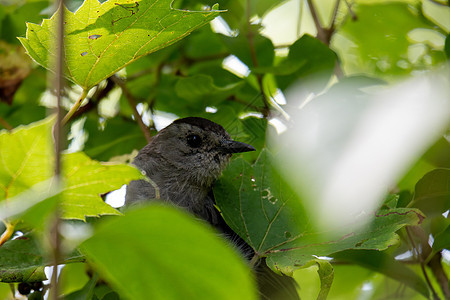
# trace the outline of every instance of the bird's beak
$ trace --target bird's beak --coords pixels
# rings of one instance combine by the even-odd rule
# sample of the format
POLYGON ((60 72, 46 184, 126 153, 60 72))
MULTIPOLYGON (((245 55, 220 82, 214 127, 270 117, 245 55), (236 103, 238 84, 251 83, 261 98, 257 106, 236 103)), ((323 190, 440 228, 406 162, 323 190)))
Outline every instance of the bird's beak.
POLYGON ((244 152, 255 151, 254 147, 245 143, 240 142, 232 140, 223 140, 221 144, 220 149, 222 152, 227 153, 239 153, 244 152))

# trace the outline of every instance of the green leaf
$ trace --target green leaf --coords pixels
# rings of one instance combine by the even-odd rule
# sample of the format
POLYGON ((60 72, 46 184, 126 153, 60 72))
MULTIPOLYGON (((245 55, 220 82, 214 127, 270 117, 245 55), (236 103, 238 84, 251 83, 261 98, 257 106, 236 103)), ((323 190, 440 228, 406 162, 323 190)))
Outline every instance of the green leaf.
MULTIPOLYGON (((171 9, 171 0, 151 0, 147 1, 139 0, 110 0, 101 4, 96 0, 86 0, 74 14, 65 8, 65 68, 68 78, 85 89, 89 89, 140 57, 156 51, 170 45, 186 36, 191 32, 215 18, 220 12, 212 11, 195 12, 171 9)), ((56 31, 56 22, 61 12, 57 11, 50 19, 46 19, 39 25, 28 23, 26 38, 19 38, 29 55, 38 63, 48 69, 52 68, 52 56, 56 31)))
POLYGON ((173 87, 175 86, 179 78, 170 74, 162 74, 157 88, 156 100, 155 102, 154 109, 167 112, 172 113, 178 116, 196 115, 202 112, 204 112, 205 108, 200 102, 189 102, 184 99, 179 97, 173 87))
POLYGON ((336 61, 336 54, 328 47, 317 39, 311 36, 305 34, 298 40, 290 46, 288 57, 275 67, 267 70, 261 69, 261 71, 267 71, 277 75, 277 79, 279 86, 283 90, 291 84, 300 78, 308 78, 308 76, 316 75, 323 76, 323 80, 319 80, 313 85, 317 85, 317 88, 323 88, 327 83, 329 78, 333 73, 336 61))
MULTIPOLYGON (((53 117, 26 126, 22 126, 10 133, 4 132, 0 134, 0 162, 0 202, 5 201, 23 203, 24 209, 30 208, 25 204, 34 205, 39 205, 26 217, 32 220, 34 225, 41 223, 42 217, 53 207, 52 202, 38 203, 46 199, 44 191, 50 191, 54 183, 50 179, 53 175, 53 144, 50 137, 53 117), (46 188, 42 188, 42 184, 46 184, 46 188)), ((62 162, 63 170, 62 177, 63 185, 60 189, 61 193, 58 199, 63 218, 84 220, 86 216, 98 216, 104 214, 121 214, 102 200, 101 195, 110 191, 115 190, 132 180, 142 178, 140 171, 129 165, 106 163, 100 163, 89 158, 83 153, 62 154, 62 162)), ((48 193, 48 199, 54 197, 56 193, 48 193)))
POLYGON ((187 41, 185 46, 183 49, 188 57, 196 59, 199 59, 207 57, 213 57, 217 56, 218 58, 222 55, 226 54, 226 50, 224 45, 221 40, 220 36, 212 31, 209 27, 205 26, 199 30, 192 34, 192 35, 187 41))
POLYGON ((86 272, 86 265, 83 263, 72 263, 64 266, 61 271, 59 278, 60 290, 62 294, 69 294, 79 290, 83 288, 90 279, 86 272))
POLYGON ((326 299, 332 284, 334 276, 334 271, 332 266, 328 261, 320 260, 316 260, 316 264, 319 266, 318 273, 320 278, 321 284, 321 289, 318 296, 318 300, 326 299))
POLYGON ((5 8, 6 12, 3 20, 1 20, 0 31, 0 35, 1 39, 11 43, 19 44, 17 36, 23 35, 26 29, 26 22, 38 22, 42 19, 42 15, 40 13, 42 10, 49 6, 49 2, 45 0, 39 0, 37 1, 11 1, 2 3, 2 8, 5 8))
POLYGON ((51 178, 33 186, 33 187, 17 196, 8 199, 0 204, 0 219, 8 221, 13 221, 12 224, 15 224, 14 220, 22 220, 26 225, 39 230, 44 230, 47 218, 54 212, 60 198, 59 194, 61 190, 56 183, 58 182, 55 178, 51 178))
POLYGON ((347 250, 333 255, 334 259, 341 262, 354 263, 374 271, 381 273, 398 281, 410 287, 424 296, 428 298, 429 294, 428 287, 425 281, 418 275, 404 264, 396 260, 390 255, 384 252, 369 250, 347 250))
POLYGON ((30 239, 30 236, 25 235, 13 240, 7 241, 0 249, 0 282, 27 282, 42 281, 47 279, 44 272, 43 257, 35 250, 39 249, 39 245, 35 239, 30 239))
POLYGON ((426 174, 421 180, 419 180, 416 185, 413 202, 413 206, 422 210, 429 218, 443 213, 450 208, 450 169, 436 169, 426 174))
POLYGON ((94 290, 98 280, 98 276, 96 273, 85 285, 82 289, 79 290, 69 294, 64 297, 64 299, 69 300, 77 300, 92 299, 92 298, 94 294, 94 290))
POLYGON ((316 265, 318 266, 317 272, 319 276, 320 280, 320 290, 318 295, 317 300, 326 300, 332 284, 333 283, 334 275, 334 271, 333 267, 329 261, 318 259, 316 259, 311 261, 307 264, 302 267, 303 268, 307 268, 315 264, 316 265))
POLYGON ((445 40, 445 43, 444 50, 448 60, 449 58, 450 60, 450 34, 448 34, 445 40))
MULTIPOLYGON (((38 242, 34 236, 30 234, 26 234, 24 235, 8 241, 0 247, 0 282, 33 282, 46 280, 46 277, 44 273, 44 267, 50 264, 46 256, 42 251, 38 242)), ((81 262, 85 259, 76 251, 64 258, 64 263, 77 262, 81 262)))
POLYGON ((53 174, 52 166, 53 164, 53 151, 50 133, 53 122, 53 118, 46 119, 27 126, 21 126, 11 132, 1 131, 0 136, 0 202, 13 197, 29 189, 38 183, 50 178, 53 174))
POLYGON ((107 163, 102 163, 92 160, 82 152, 63 155, 62 162, 64 170, 63 179, 65 183, 62 194, 62 199, 60 203, 60 207, 62 212, 62 218, 84 220, 86 216, 115 215, 121 214, 102 200, 101 195, 119 188, 130 180, 143 178, 141 172, 130 165, 126 165, 107 163))
POLYGON ((424 158, 435 166, 439 168, 450 168, 450 143, 446 138, 442 137, 424 154, 424 158))
POLYGON ((136 149, 140 149, 145 146, 146 142, 145 138, 142 132, 135 123, 119 118, 108 119, 105 123, 104 128, 99 128, 98 119, 97 117, 88 116, 84 128, 88 136, 84 149, 84 152, 92 158, 99 160, 106 161, 110 160, 113 157, 129 153, 136 149))
POLYGON ((175 86, 176 93, 179 97, 194 102, 202 100, 205 105, 215 105, 229 96, 239 88, 241 87, 244 82, 239 82, 227 85, 228 86, 220 87, 216 86, 212 77, 210 76, 200 74, 188 77, 183 77, 178 80, 175 86))
POLYGON ((130 211, 124 216, 112 219, 100 225, 93 236, 82 244, 81 248, 93 265, 108 282, 113 285, 122 296, 131 299, 255 299, 254 284, 250 277, 251 272, 242 259, 215 233, 185 213, 171 207, 155 205, 136 210, 130 211))
POLYGON ((450 224, 445 230, 436 235, 432 246, 433 252, 437 252, 442 250, 443 249, 450 249, 450 224))
POLYGON ((370 249, 383 250, 398 242, 398 237, 394 232, 406 225, 420 224, 424 217, 419 210, 412 209, 402 209, 382 210, 377 214, 366 217, 374 220, 363 230, 356 230, 349 225, 344 233, 337 236, 332 232, 321 232, 314 227, 314 221, 302 206, 300 200, 290 187, 285 183, 284 178, 273 169, 272 157, 267 150, 263 150, 260 156, 253 166, 242 159, 235 159, 224 172, 222 177, 215 186, 214 191, 215 198, 228 225, 243 238, 255 251, 258 256, 267 258, 268 265, 273 269, 288 274, 318 256, 324 256, 348 249, 370 249))
POLYGON ((427 39, 434 35, 442 35, 436 30, 436 26, 421 15, 419 7, 406 2, 396 1, 385 3, 372 3, 355 5, 353 9, 357 17, 357 21, 349 18, 343 23, 334 39, 334 44, 343 62, 343 66, 347 74, 362 73, 375 74, 379 76, 388 77, 395 75, 407 75, 415 69, 421 70, 445 61, 445 54, 441 51, 437 51, 427 39), (410 54, 417 48, 424 50, 416 56, 410 54), (416 35, 421 37, 414 41, 416 35))
POLYGON ((272 66, 274 58, 274 47, 270 39, 267 38, 253 32, 252 35, 253 37, 251 43, 253 43, 253 49, 250 45, 250 42, 247 35, 244 33, 239 34, 237 37, 232 37, 222 36, 224 43, 228 48, 230 52, 236 56, 245 64, 250 68, 261 67, 268 67, 272 66))

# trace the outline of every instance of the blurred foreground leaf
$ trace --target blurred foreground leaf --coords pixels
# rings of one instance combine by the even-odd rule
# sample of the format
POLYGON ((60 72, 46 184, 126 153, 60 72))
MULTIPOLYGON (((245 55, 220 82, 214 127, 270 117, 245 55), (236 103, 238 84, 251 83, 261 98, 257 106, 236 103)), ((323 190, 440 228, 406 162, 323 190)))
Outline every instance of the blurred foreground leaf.
POLYGON ((123 185, 134 179, 138 179, 142 177, 141 172, 132 166, 109 163, 102 163, 92 160, 82 152, 63 155, 63 164, 64 171, 63 176, 65 183, 62 194, 62 201, 60 205, 62 212, 62 217, 68 219, 79 219, 83 220, 88 216, 111 215, 116 215, 120 213, 102 200, 101 195, 114 190, 118 189, 123 185))
POLYGON ((250 270, 234 251, 212 231, 184 213, 171 207, 154 205, 131 211, 124 216, 102 223, 98 228, 93 236, 82 244, 81 248, 93 265, 107 281, 117 288, 121 295, 131 299, 255 299, 255 291, 250 270))
POLYGON ((420 224, 424 217, 421 212, 415 209, 399 209, 383 210, 374 215, 367 215, 366 218, 374 219, 364 229, 355 229, 350 220, 345 233, 337 235, 332 232, 322 232, 314 227, 315 222, 302 206, 299 198, 287 184, 282 176, 273 169, 272 156, 264 149, 253 167, 242 159, 235 159, 224 172, 223 176, 216 185, 214 189, 214 195, 227 223, 236 232, 253 248, 258 256, 267 258, 268 265, 273 269, 290 275, 296 268, 304 265, 318 256, 325 256, 348 249, 364 249, 383 250, 398 242, 398 236, 394 233, 403 226, 420 224))
MULTIPOLYGON (((89 89, 135 60, 143 56, 163 48, 185 37, 194 30, 215 18, 220 12, 212 11, 195 12, 171 9, 171 0, 158 1, 154 0, 110 0, 101 4, 96 0, 86 0, 74 14, 65 8, 65 67, 68 78, 85 89, 89 89)), ((27 31, 26 38, 19 38, 29 55, 38 63, 48 69, 52 68, 52 56, 56 32, 56 23, 61 11, 57 11, 50 19, 45 19, 41 25, 27 23, 27 31)))
POLYGON ((13 197, 29 189, 36 184, 50 178, 53 174, 52 168, 53 162, 53 151, 50 133, 53 122, 53 118, 49 118, 42 121, 37 122, 27 126, 21 126, 14 130, 10 133, 5 131, 0 132, 0 163, 0 202, 13 197))

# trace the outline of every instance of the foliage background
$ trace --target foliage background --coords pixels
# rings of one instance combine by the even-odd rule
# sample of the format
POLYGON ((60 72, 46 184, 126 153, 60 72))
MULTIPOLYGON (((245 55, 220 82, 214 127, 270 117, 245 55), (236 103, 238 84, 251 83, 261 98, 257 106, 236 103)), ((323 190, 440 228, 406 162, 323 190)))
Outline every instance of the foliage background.
MULTIPOLYGON (((101 164, 95 161, 129 163, 134 150, 141 149, 156 131, 176 117, 201 116, 219 123, 236 139, 251 144, 258 150, 234 161, 215 191, 227 218, 227 194, 234 183, 225 181, 246 169, 258 179, 256 189, 263 190, 280 182, 279 200, 287 199, 289 188, 283 177, 271 169, 271 159, 263 149, 277 150, 265 138, 280 129, 279 122, 289 125, 285 112, 292 104, 283 95, 295 88, 303 88, 305 98, 313 100, 346 82, 361 87, 391 85, 403 79, 444 67, 450 56, 450 9, 447 1, 313 1, 251 1, 174 1, 172 7, 200 11, 219 2, 220 17, 180 40, 171 38, 176 43, 136 60, 127 58, 129 44, 142 41, 137 31, 118 44, 122 46, 100 71, 97 81, 69 80, 62 99, 65 111, 72 111, 64 128, 67 134, 64 157, 66 187, 56 191, 50 182, 42 188, 34 186, 52 177, 53 151, 50 131, 51 119, 43 120, 56 105, 48 70, 30 60, 17 37, 25 37, 27 22, 38 24, 53 15, 54 9, 47 1, 35 0, 11 1, 3 0, 0 9, 0 123, 2 127, 0 184, 5 192, 0 198, 0 217, 24 234, 24 238, 12 240, 2 246, 0 265, 7 273, 0 273, 3 282, 10 274, 24 276, 21 281, 32 281, 27 272, 43 274, 45 265, 49 265, 48 233, 56 201, 63 206, 62 252, 68 258, 60 276, 60 292, 69 298, 84 297, 108 299, 120 296, 137 299, 147 296, 181 298, 187 294, 197 298, 252 299, 254 287, 244 262, 208 228, 179 212, 160 207, 138 210, 120 218, 105 216, 119 213, 105 204, 99 196, 141 176, 126 165, 101 164), (89 263, 113 288, 97 284, 99 278, 87 275, 84 258, 79 251, 88 257, 89 263), (10 170, 28 155, 34 160, 21 164, 27 167, 11 180, 10 170), (91 187, 71 193, 71 187, 81 183, 91 187), (269 168, 267 177, 257 178, 258 168, 269 168), (28 207, 11 214, 14 203, 28 207), (170 270, 171 277, 161 279, 161 270, 170 270), (188 284, 166 285, 175 278, 188 284), (141 255, 126 255, 138 246, 141 255), (243 63, 238 71, 238 63, 229 63, 237 58, 243 63), (116 66, 119 57, 125 61, 124 65, 116 66), (142 237, 147 237, 151 244, 141 243, 142 237), (204 255, 215 252, 220 259, 204 255), (216 266, 215 273, 209 270, 212 264, 216 266), (18 127, 35 122, 31 127, 18 127), (25 240, 35 243, 21 245, 25 240)), ((388 209, 420 209, 427 217, 424 221, 398 219, 386 222, 402 224, 387 230, 398 231, 399 237, 393 247, 379 247, 385 251, 357 250, 354 245, 312 253, 333 256, 334 279, 327 299, 421 299, 429 297, 450 298, 448 282, 449 266, 449 145, 448 136, 441 138, 411 166, 379 206, 388 209)), ((326 277, 320 272, 321 263, 307 263, 286 265, 300 286, 299 293, 303 299, 316 298, 326 277)), ((132 3, 124 8, 111 5, 120 18, 139 14, 138 8, 132 3)), ((0 298, 11 299, 10 284, 0 282, 0 298)), ((73 66, 83 66, 83 52, 74 52, 73 66)), ((83 1, 65 1, 68 8, 74 13, 83 1)), ((197 27, 185 23, 180 27, 183 34, 197 27)), ((30 54, 33 40, 28 31, 29 44, 21 39, 30 54)), ((74 42, 66 55, 71 58, 70 50, 83 46, 74 42)), ((50 62, 36 60, 39 64, 51 68, 50 62)), ((367 240, 377 237, 371 231, 367 240)), ((111 33, 101 32, 103 39, 111 33)), ((91 34, 91 40, 102 39, 91 34)), ((144 34, 152 30, 142 27, 144 34)), ((27 29, 39 27, 29 24, 27 29)))

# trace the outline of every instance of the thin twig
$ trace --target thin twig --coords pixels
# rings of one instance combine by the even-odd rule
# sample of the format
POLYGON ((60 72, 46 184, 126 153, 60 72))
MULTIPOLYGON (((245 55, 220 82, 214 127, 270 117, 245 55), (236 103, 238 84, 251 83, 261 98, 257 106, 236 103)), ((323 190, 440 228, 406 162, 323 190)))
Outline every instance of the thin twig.
POLYGON ((449 279, 443 268, 441 261, 442 256, 440 252, 437 252, 431 259, 428 264, 428 265, 432 271, 445 297, 445 299, 450 299, 450 294, 449 279))
POLYGON ((349 0, 344 0, 347 6, 349 12, 352 17, 352 20, 355 21, 357 20, 357 16, 354 12, 351 6, 353 6, 347 1, 349 0))
MULTIPOLYGON (((63 137, 62 130, 63 123, 62 116, 61 99, 64 86, 63 69, 64 59, 64 0, 58 0, 58 5, 59 17, 57 21, 57 41, 55 69, 55 83, 57 102, 57 118, 53 130, 54 130, 55 148, 55 168, 54 173, 58 185, 61 184, 61 158, 60 154, 62 150, 63 137)), ((61 244, 59 228, 60 226, 60 218, 58 206, 55 208, 54 221, 51 225, 50 234, 50 243, 52 251, 51 258, 53 269, 51 280, 51 288, 49 294, 49 298, 53 300, 57 300, 59 292, 58 279, 58 265, 61 260, 61 244)), ((73 107, 66 116, 67 120, 78 109, 73 107)))
POLYGON ((341 0, 337 0, 333 12, 329 28, 330 33, 335 31, 335 24, 341 0))
MULTIPOLYGON (((79 108, 81 104, 84 100, 86 97, 88 93, 88 91, 87 89, 83 89, 82 93, 79 98, 64 117, 62 121, 62 125, 68 124, 67 123, 79 108)), ((60 91, 57 91, 58 95, 60 95, 60 91)))
POLYGON ((145 125, 140 114, 139 113, 136 108, 137 102, 126 86, 124 81, 115 75, 114 74, 111 78, 121 89, 131 108, 134 116, 139 125, 141 130, 146 138, 147 142, 151 142, 151 137, 149 128, 145 125))
POLYGON ((87 104, 79 108, 71 117, 68 121, 79 118, 79 117, 97 107, 99 102, 108 95, 110 91, 114 88, 115 85, 113 81, 109 78, 106 81, 106 86, 102 89, 97 89, 97 90, 93 96, 92 96, 87 104))
POLYGON ((312 17, 317 30, 317 38, 324 43, 327 44, 327 35, 326 30, 321 24, 318 16, 317 11, 312 0, 307 0, 308 6, 310 10, 311 14, 312 17))
POLYGON ((259 260, 260 257, 255 253, 251 260, 250 259, 250 263, 249 261, 251 267, 254 267, 259 260))
POLYGON ((433 287, 429 278, 426 271, 424 262, 423 258, 415 244, 414 240, 410 231, 409 226, 405 227, 410 242, 412 246, 417 258, 419 261, 421 268, 422 272, 427 283, 427 284, 432 292, 434 300, 438 300, 440 299, 433 287))
POLYGON ((12 131, 13 129, 13 128, 7 121, 0 117, 0 123, 3 127, 9 131, 12 131))
POLYGON ((299 9, 297 21, 297 32, 296 36, 299 37, 301 32, 301 23, 303 19, 303 1, 300 1, 299 4, 299 9))
MULTIPOLYGON (((259 65, 254 44, 254 34, 251 28, 250 15, 250 0, 247 0, 247 36, 249 44, 250 52, 253 65, 256 69, 259 65)), ((264 93, 262 80, 262 76, 259 74, 255 74, 258 84, 259 89, 261 94, 264 106, 263 114, 265 118, 267 118, 269 114, 270 108, 269 109, 269 104, 264 93)))
MULTIPOLYGON (((237 96, 233 95, 229 97, 225 100, 235 102, 246 106, 247 107, 252 109, 256 111, 258 111, 262 113, 262 109, 259 107, 255 105, 252 105, 252 104, 245 101, 236 97, 237 96)), ((256 96, 255 98, 257 98, 256 96)))

